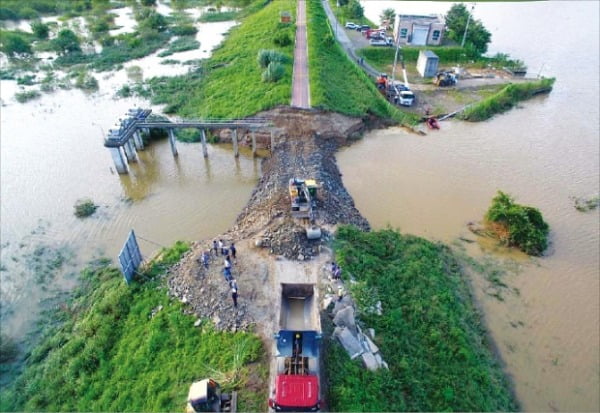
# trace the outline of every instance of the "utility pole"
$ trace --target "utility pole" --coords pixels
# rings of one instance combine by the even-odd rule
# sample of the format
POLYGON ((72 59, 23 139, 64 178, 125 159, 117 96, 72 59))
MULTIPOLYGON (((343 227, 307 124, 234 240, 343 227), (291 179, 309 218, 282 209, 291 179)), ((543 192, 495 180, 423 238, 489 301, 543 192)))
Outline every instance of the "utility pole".
POLYGON ((464 46, 466 39, 468 29, 471 17, 472 14, 475 6, 475 3, 472 4, 471 13, 469 13, 465 29, 462 40, 461 44, 461 48, 464 48, 464 46))

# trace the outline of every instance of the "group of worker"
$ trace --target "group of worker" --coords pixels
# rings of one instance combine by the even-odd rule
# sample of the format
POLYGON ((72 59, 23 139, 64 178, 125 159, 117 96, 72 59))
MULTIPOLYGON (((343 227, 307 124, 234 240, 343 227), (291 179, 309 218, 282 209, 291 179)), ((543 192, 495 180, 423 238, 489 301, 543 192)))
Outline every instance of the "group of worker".
POLYGON ((213 240, 212 246, 213 247, 204 251, 200 259, 206 270, 208 270, 210 261, 212 257, 213 252, 216 259, 220 256, 224 258, 223 274, 225 279, 229 286, 234 306, 237 307, 238 289, 237 282, 232 273, 232 260, 237 263, 236 258, 237 250, 233 242, 227 247, 222 239, 217 240, 213 240))

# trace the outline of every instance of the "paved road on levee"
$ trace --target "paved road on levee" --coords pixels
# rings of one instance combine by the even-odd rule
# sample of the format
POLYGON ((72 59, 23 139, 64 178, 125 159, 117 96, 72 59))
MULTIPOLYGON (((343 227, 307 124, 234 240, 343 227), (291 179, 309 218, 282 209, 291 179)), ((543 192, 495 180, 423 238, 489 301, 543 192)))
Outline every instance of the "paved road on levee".
POLYGON ((306 7, 305 0, 298 0, 296 24, 297 28, 294 55, 294 61, 292 85, 292 97, 291 106, 302 108, 310 108, 310 94, 309 89, 308 66, 307 32, 306 25, 306 7))

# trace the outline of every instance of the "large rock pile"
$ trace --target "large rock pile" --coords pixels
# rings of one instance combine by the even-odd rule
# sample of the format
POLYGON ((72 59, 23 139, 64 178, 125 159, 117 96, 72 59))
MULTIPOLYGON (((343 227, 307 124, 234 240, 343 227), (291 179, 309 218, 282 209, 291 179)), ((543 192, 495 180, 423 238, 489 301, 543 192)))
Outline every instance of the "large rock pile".
POLYGON ((368 329, 368 335, 363 333, 361 327, 357 324, 355 316, 355 304, 351 296, 346 293, 345 286, 341 280, 330 280, 329 287, 330 291, 325 297, 323 304, 324 309, 328 308, 333 301, 334 304, 331 313, 335 327, 333 335, 345 349, 352 360, 361 356, 364 366, 368 369, 373 371, 383 367, 388 369, 388 365, 383 358, 378 347, 373 341, 375 334, 374 329, 368 329))
POLYGON ((203 319, 211 320, 217 330, 235 331, 248 330, 253 323, 247 309, 248 301, 239 300, 237 309, 233 305, 229 285, 221 273, 222 263, 222 257, 213 255, 208 271, 196 261, 191 254, 170 269, 170 274, 168 278, 169 294, 183 303, 187 304, 186 313, 197 315, 198 319, 195 325, 200 327, 203 319))

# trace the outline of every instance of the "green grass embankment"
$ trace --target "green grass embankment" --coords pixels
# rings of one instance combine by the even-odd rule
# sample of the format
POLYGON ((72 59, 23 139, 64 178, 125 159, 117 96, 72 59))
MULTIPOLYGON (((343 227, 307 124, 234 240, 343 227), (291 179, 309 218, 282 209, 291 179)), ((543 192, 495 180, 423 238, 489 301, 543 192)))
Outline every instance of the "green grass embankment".
MULTIPOLYGON (((440 68, 449 68, 453 66, 460 65, 464 67, 473 67, 482 68, 490 65, 499 68, 515 68, 524 66, 522 61, 511 59, 507 54, 498 54, 491 57, 481 56, 471 49, 463 48, 456 46, 433 46, 413 47, 403 46, 400 50, 399 60, 402 57, 406 63, 416 64, 420 50, 432 50, 439 58, 439 64, 440 68)), ((379 71, 385 72, 393 63, 395 55, 395 48, 391 47, 368 47, 357 50, 357 54, 365 58, 366 61, 379 71)))
MULTIPOLYGON (((288 105, 291 99, 293 44, 282 47, 275 44, 274 40, 280 31, 294 32, 293 25, 280 25, 280 12, 289 10, 295 17, 296 3, 292 0, 279 0, 271 2, 255 13, 245 18, 240 26, 233 28, 222 44, 202 66, 199 72, 182 76, 155 78, 150 81, 154 103, 167 104, 167 113, 176 113, 182 116, 210 118, 242 118, 281 104, 288 105), (288 57, 283 77, 276 82, 262 82, 263 69, 258 65, 257 57, 260 49, 275 49, 288 57)), ((257 0, 251 7, 264 4, 266 0, 257 0)))
POLYGON ((373 80, 368 77, 355 63, 351 61, 335 39, 320 0, 307 0, 307 7, 310 91, 311 93, 311 106, 354 116, 363 116, 369 114, 373 114, 383 118, 393 119, 403 124, 410 125, 416 124, 418 120, 414 115, 402 112, 386 101, 376 87, 373 80))
POLYGON ((118 270, 101 264, 83 272, 83 286, 56 316, 64 322, 48 332, 37 347, 28 355, 24 371, 9 388, 0 392, 0 411, 184 411, 189 386, 193 381, 207 377, 216 378, 225 390, 239 389, 239 411, 264 411, 267 377, 268 373, 265 368, 247 365, 262 357, 264 353, 259 337, 249 333, 227 333, 214 331, 209 321, 199 328, 193 326, 195 318, 184 314, 183 304, 168 297, 162 274, 168 266, 178 261, 188 247, 186 243, 176 243, 174 247, 164 251, 145 273, 144 281, 137 281, 127 286, 118 270), (247 389, 245 384, 251 373, 254 377, 253 390, 247 389))
POLYGON ((507 111, 516 105, 518 102, 529 99, 538 94, 543 93, 550 93, 556 78, 545 78, 540 80, 522 83, 510 84, 506 86, 498 92, 488 97, 477 103, 471 105, 457 116, 461 119, 474 122, 486 120, 492 117, 493 115, 507 111))
POLYGON ((469 287, 456 260, 447 247, 413 236, 404 236, 390 229, 373 232, 362 232, 355 228, 346 226, 339 229, 335 246, 336 256, 343 269, 345 279, 351 274, 358 282, 350 288, 356 301, 360 320, 367 326, 375 329, 375 341, 390 368, 372 372, 362 368, 360 359, 351 360, 337 342, 327 340, 324 352, 325 368, 329 382, 327 400, 332 411, 513 411, 518 408, 501 369, 488 346, 485 329, 473 304, 469 287), (378 300, 382 303, 383 315, 379 316, 368 309, 374 307, 378 300))

